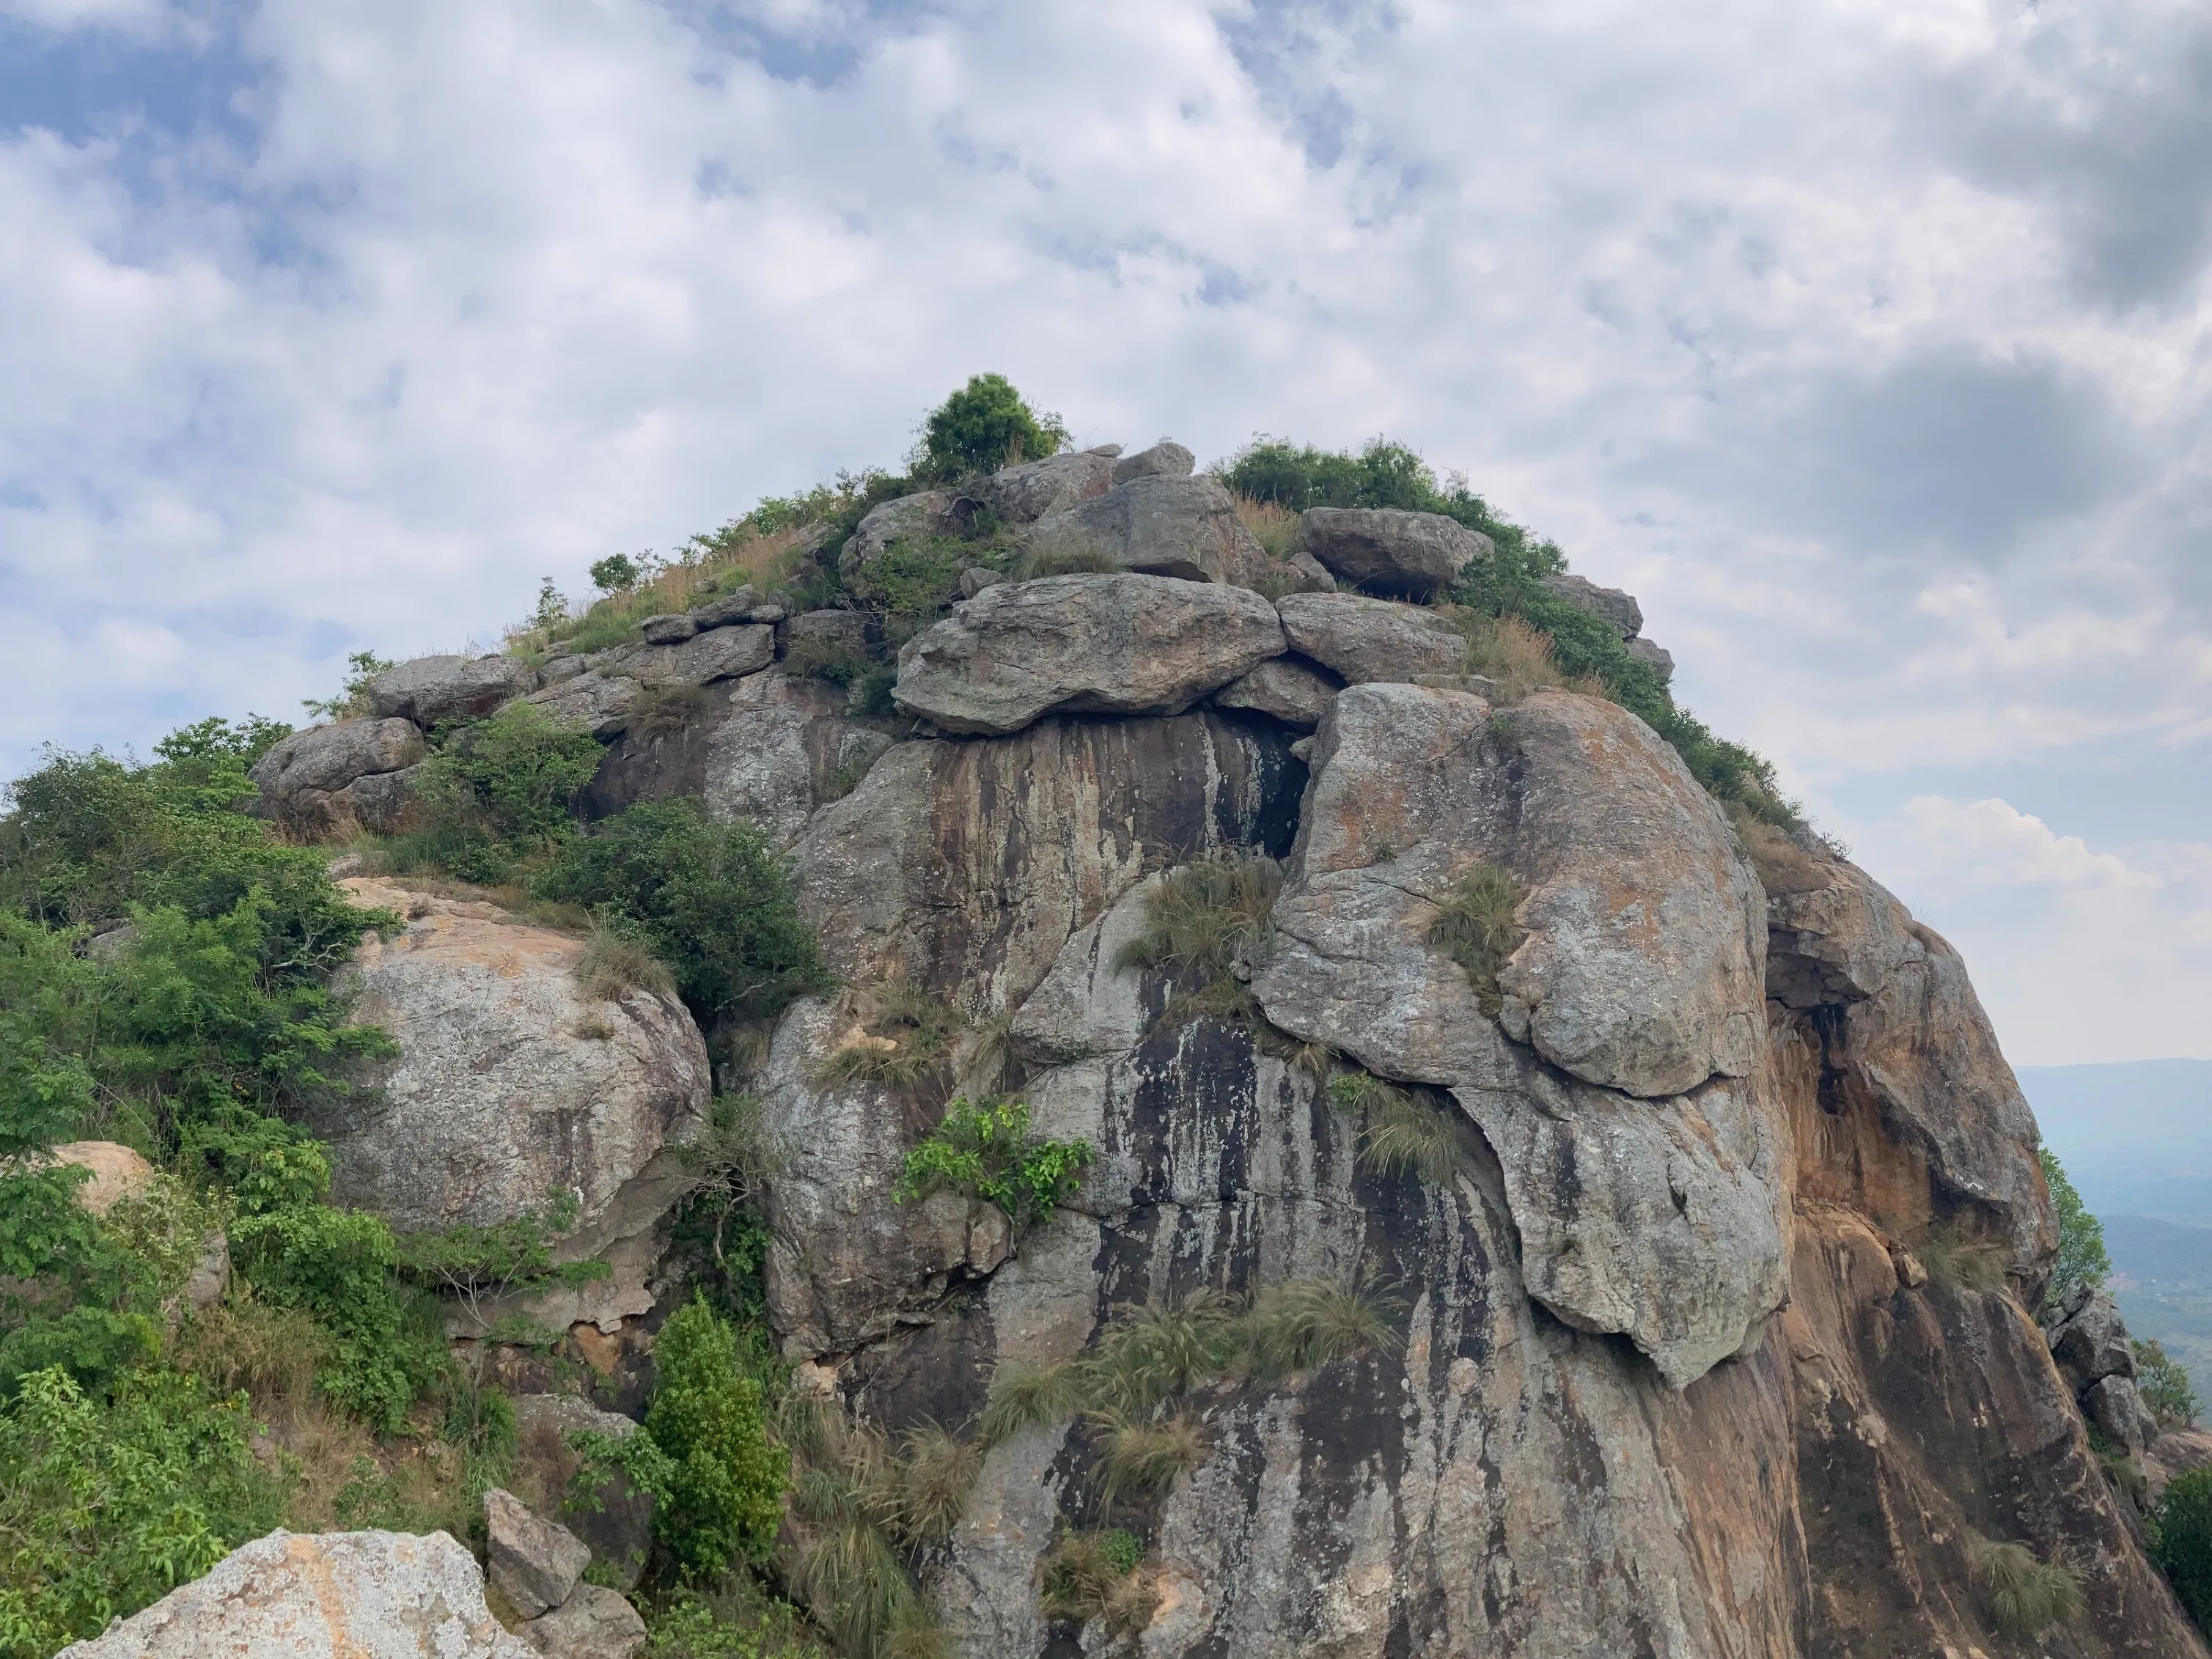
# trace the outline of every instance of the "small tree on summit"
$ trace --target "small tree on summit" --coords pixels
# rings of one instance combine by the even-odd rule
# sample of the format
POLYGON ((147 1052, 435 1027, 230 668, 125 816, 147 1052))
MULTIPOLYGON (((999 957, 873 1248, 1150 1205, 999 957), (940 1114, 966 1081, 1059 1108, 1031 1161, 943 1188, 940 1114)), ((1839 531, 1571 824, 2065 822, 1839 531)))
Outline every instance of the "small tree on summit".
POLYGON ((977 374, 924 420, 921 448, 928 471, 944 477, 992 470, 1022 460, 1042 459, 1055 453, 1067 442, 1067 431, 1059 415, 1033 411, 1010 381, 1000 374, 977 374))

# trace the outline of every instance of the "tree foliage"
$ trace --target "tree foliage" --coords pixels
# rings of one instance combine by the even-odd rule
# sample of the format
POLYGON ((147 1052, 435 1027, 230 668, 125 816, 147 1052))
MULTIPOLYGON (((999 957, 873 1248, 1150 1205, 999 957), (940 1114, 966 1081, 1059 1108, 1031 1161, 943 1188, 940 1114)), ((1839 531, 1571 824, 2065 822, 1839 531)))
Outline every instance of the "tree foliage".
POLYGON ((768 1434, 763 1385, 744 1367, 736 1330, 696 1298, 669 1319, 655 1341, 659 1382, 643 1431, 668 1461, 665 1496, 654 1516, 654 1531, 684 1573, 712 1578, 737 1560, 765 1561, 781 1523, 783 1496, 789 1480, 789 1456, 768 1434))
POLYGON ((992 1096, 974 1103, 956 1097, 944 1118, 905 1158, 903 1172, 893 1189, 894 1200, 904 1203, 947 1188, 994 1206, 1005 1213, 1017 1238, 1050 1220, 1059 1206, 1073 1195, 1095 1155, 1087 1140, 1059 1141, 1030 1135, 1030 1109, 1022 1102, 992 1096))
POLYGON ((1043 459, 1059 452, 1068 435, 1058 416, 1035 412, 1003 374, 987 373, 974 376, 924 419, 921 447, 929 468, 943 477, 994 470, 1021 460, 1043 459))
POLYGON ((2089 1212, 2055 1155, 2047 1147, 2039 1150, 2039 1159, 2051 1196, 2059 1234, 2059 1251, 2045 1294, 2046 1302, 2057 1302, 2079 1285, 2095 1290, 2110 1276, 2112 1267, 2100 1222, 2089 1212))
POLYGON ((2177 1476, 2168 1484, 2156 1521, 2152 1553, 2183 1606, 2201 1631, 2212 1637, 2212 1468, 2204 1468, 2177 1476))

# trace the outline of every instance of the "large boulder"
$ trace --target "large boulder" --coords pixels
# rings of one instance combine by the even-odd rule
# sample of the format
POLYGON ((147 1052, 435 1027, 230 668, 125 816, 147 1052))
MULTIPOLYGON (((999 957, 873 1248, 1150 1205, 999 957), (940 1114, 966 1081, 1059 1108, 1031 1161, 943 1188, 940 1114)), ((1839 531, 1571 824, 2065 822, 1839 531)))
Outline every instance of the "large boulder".
POLYGON ((1370 684, 1341 691, 1321 726, 1298 844, 1274 918, 1280 944, 1251 987, 1272 1024, 1343 1052, 1383 1077, 1449 1088, 1498 1154, 1531 1294, 1577 1328, 1626 1334, 1679 1389, 1739 1348, 1785 1296, 1780 1133, 1754 1077, 1763 1054, 1763 897, 1725 820, 1671 750, 1630 714, 1592 699, 1547 692, 1497 715, 1480 697, 1426 688, 1370 684), (1466 973, 1427 937, 1464 876, 1482 866, 1509 870, 1527 890, 1516 915, 1527 936, 1498 971, 1499 1018, 1488 1018, 1466 973))
POLYGON ((631 708, 644 690, 640 681, 619 672, 602 672, 595 668, 534 692, 528 699, 559 721, 586 726, 599 738, 611 738, 625 727, 631 708))
POLYGON ((1136 574, 1063 576, 988 587, 903 647, 893 696, 901 706, 950 732, 994 734, 1017 732, 1049 712, 1176 713, 1283 650, 1283 632, 1273 605, 1246 589, 1136 574))
POLYGON ((1112 464, 1111 483, 1117 486, 1146 477, 1188 477, 1194 469, 1195 457, 1187 447, 1164 439, 1149 448, 1120 458, 1112 464))
POLYGON ((1656 674, 1662 685, 1670 684, 1674 671, 1674 662, 1670 652, 1651 641, 1638 637, 1628 640, 1626 643, 1630 654, 1650 665, 1656 674))
POLYGON ((1019 528, 1105 492, 1115 481, 1113 456, 1096 449, 1064 453, 1001 469, 987 482, 981 492, 1000 520, 1019 528))
POLYGON ((1577 574, 1564 573, 1543 577, 1543 586, 1562 599, 1614 626, 1623 641, 1632 641, 1640 632, 1644 623, 1639 604, 1634 597, 1620 589, 1602 587, 1577 574))
POLYGON ((92 1214, 105 1216, 119 1200, 141 1195, 154 1178, 154 1167, 137 1152, 119 1143, 100 1140, 79 1140, 53 1146, 49 1155, 53 1164, 85 1169, 90 1176, 75 1189, 76 1200, 92 1214))
POLYGON ((248 775, 262 790, 254 809, 258 815, 307 830, 331 827, 346 818, 374 817, 356 811, 352 785, 369 775, 396 774, 425 759, 428 750, 420 730, 411 720, 399 718, 347 720, 307 729, 283 738, 257 762, 248 775))
POLYGON ((518 1633, 544 1659, 627 1659, 644 1644, 648 1632, 641 1616, 627 1598, 613 1589, 589 1584, 580 1586, 564 1605, 522 1626, 518 1633))
POLYGON ((1443 515, 1391 509, 1315 507, 1304 511, 1301 522, 1304 550, 1340 580, 1374 592, 1413 599, 1428 599, 1455 582, 1469 562, 1491 557, 1495 549, 1489 538, 1443 515))
POLYGON ((1024 540, 1030 556, 1042 563, 1066 561, 1189 580, 1252 586, 1279 578, 1282 570, 1244 525, 1229 493, 1214 479, 1144 474, 1037 522, 1024 540))
POLYGON ((1340 686, 1336 679, 1302 659, 1287 656, 1268 659, 1215 693, 1211 701, 1216 707, 1262 713, 1302 731, 1315 730, 1340 686))
POLYGON ((764 673, 740 682, 729 698, 729 715, 710 732, 702 782, 709 812, 719 820, 750 819, 786 847, 797 838, 815 811, 852 790, 892 741, 888 735, 848 716, 845 692, 829 682, 764 673))
POLYGON ((2117 1303, 2109 1291, 2100 1288, 2086 1294, 2063 1321, 2046 1332, 2046 1339, 2061 1370, 2078 1394, 2086 1395, 2095 1384, 2108 1377, 2135 1378, 2137 1369, 2130 1334, 2117 1303))
POLYGON ((1285 595, 1277 606, 1290 647, 1326 665, 1349 683, 1413 682, 1418 677, 1456 673, 1465 664, 1466 640, 1425 608, 1346 593, 1304 592, 1285 595))
POLYGON ((532 1659, 533 1649, 503 1628, 485 1605, 483 1577, 470 1552, 443 1532, 421 1536, 380 1531, 296 1534, 279 1530, 234 1551, 209 1572, 95 1638, 63 1649, 69 1659, 532 1659))
POLYGON ((628 677, 644 687, 699 685, 757 672, 775 659, 775 630, 769 626, 754 624, 721 627, 686 635, 679 643, 646 643, 625 652, 598 669, 602 675, 628 677))
POLYGON ((538 688, 538 671, 519 659, 495 653, 473 659, 457 655, 434 655, 404 663, 370 679, 363 690, 370 714, 381 718, 400 717, 427 728, 441 722, 479 718, 538 688))
POLYGON ((483 1493, 488 1579, 526 1619, 533 1619, 564 1604, 592 1559, 589 1547, 564 1527, 536 1516, 514 1494, 495 1486, 483 1493))
POLYGON ((641 988, 595 997, 576 978, 582 945, 574 938, 515 921, 487 903, 438 899, 371 878, 351 878, 342 884, 356 901, 409 916, 404 933, 366 939, 340 977, 357 1021, 385 1029, 400 1047, 371 1077, 377 1093, 313 1125, 329 1143, 336 1199, 384 1214, 398 1231, 496 1224, 547 1207, 549 1191, 573 1191, 581 1204, 576 1228, 557 1249, 563 1260, 606 1255, 616 1278, 565 1295, 602 1324, 647 1308, 638 1253, 686 1178, 673 1149, 702 1122, 711 1089, 705 1046, 688 1012, 674 996, 641 988))

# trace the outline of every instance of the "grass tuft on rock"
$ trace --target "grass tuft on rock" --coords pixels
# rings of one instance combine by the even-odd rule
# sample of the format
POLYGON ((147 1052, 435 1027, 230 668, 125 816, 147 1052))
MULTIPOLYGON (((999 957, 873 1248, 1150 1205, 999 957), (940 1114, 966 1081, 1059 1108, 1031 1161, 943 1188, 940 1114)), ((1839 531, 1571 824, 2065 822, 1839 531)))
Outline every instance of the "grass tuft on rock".
POLYGON ((1441 905, 1427 933, 1427 941, 1449 955, 1466 973, 1484 1012, 1494 1019, 1501 1005, 1497 975, 1528 935, 1515 915, 1526 893, 1510 874, 1501 868, 1480 864, 1462 876, 1441 905))
POLYGON ((2040 1562, 2027 1547, 2018 1542, 1979 1542, 1972 1552, 1972 1570, 1987 1614, 2002 1634, 2015 1639, 2034 1637, 2057 1626, 2079 1619, 2085 1605, 2078 1577, 2063 1565, 2040 1562))
POLYGON ((2007 1285, 2008 1254, 1998 1243, 1978 1237, 1966 1224, 1955 1220, 1929 1230, 1912 1247, 1912 1251, 1932 1278, 1954 1288, 1974 1291, 2002 1291, 2007 1285))
POLYGON ((672 973, 651 951, 612 929, 599 928, 588 935, 573 971, 580 990, 594 1000, 619 1002, 632 993, 641 991, 658 996, 675 996, 677 987, 672 973))

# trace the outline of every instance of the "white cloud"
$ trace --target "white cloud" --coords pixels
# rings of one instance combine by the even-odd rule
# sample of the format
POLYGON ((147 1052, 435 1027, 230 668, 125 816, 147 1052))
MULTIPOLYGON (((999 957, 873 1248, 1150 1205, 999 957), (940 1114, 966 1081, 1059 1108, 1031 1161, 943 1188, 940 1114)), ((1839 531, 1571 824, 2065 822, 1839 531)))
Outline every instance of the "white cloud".
POLYGON ((1965 805, 1936 796, 1919 796, 1905 803, 1901 816, 1925 853, 1927 862, 1910 873, 1938 875, 1948 880, 1984 886, 2059 886, 2157 890, 2165 884, 2111 853, 2093 853, 2081 836, 2056 835, 2039 817, 2020 812, 2003 799, 1991 799, 1965 805))

